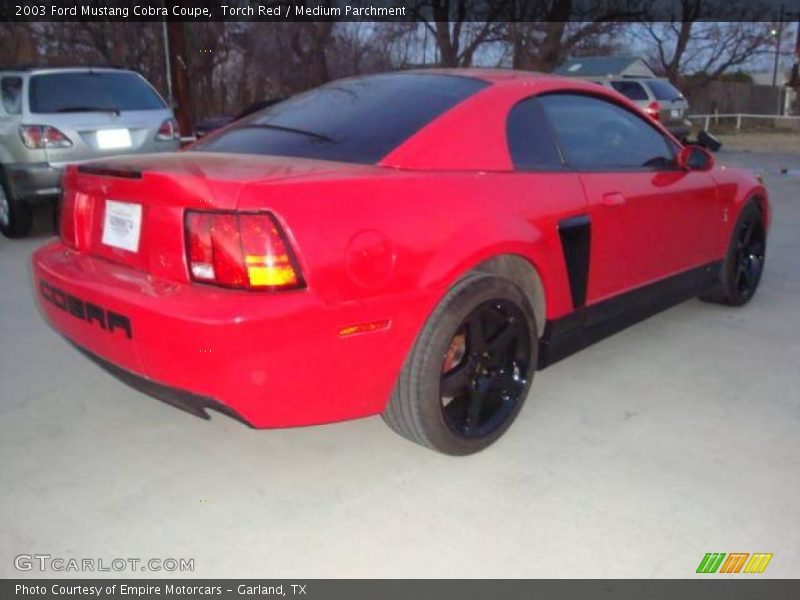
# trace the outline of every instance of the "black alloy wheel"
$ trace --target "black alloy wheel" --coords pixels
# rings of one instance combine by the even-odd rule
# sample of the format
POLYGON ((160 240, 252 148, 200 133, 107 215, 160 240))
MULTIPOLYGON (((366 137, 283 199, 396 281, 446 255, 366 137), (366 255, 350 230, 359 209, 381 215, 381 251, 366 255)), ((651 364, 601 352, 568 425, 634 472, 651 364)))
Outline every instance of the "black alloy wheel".
POLYGON ((440 396, 445 422, 456 435, 466 437, 483 437, 494 431, 512 414, 527 386, 526 375, 532 359, 531 344, 524 316, 519 308, 507 300, 494 299, 482 303, 469 314, 453 337, 444 358, 440 380, 440 396))
POLYGON ((497 441, 513 423, 526 400, 532 381, 538 357, 537 325, 530 299, 514 281, 493 274, 475 271, 456 282, 441 300, 422 328, 398 378, 390 401, 383 414, 385 422, 399 434, 419 444, 449 455, 467 455, 481 451, 497 441))
POLYGON ((712 288, 699 297, 705 301, 736 306, 742 306, 751 300, 757 291, 765 267, 767 234, 762 209, 755 200, 751 200, 742 209, 732 232, 730 243, 717 280, 712 288))
POLYGON ((734 264, 734 275, 733 282, 740 297, 746 301, 754 294, 762 274, 765 261, 766 239, 764 228, 760 214, 746 214, 744 218, 736 240, 734 264))

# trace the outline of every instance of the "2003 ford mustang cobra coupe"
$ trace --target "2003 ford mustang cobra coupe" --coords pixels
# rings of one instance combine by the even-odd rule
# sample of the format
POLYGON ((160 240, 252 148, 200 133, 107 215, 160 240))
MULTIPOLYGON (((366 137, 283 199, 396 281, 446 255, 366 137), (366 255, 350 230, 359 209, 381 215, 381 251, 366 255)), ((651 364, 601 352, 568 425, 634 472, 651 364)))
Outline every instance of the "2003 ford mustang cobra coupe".
POLYGON ((379 414, 402 436, 446 454, 468 454, 485 448, 507 431, 527 396, 535 371, 644 317, 694 296, 734 306, 750 301, 763 270, 770 209, 766 190, 754 174, 714 166, 712 157, 702 148, 681 145, 660 125, 619 94, 593 84, 530 73, 484 70, 444 70, 376 75, 334 82, 239 120, 174 155, 126 157, 73 166, 65 173, 59 241, 45 245, 32 256, 34 283, 43 315, 69 340, 119 374, 207 418, 206 408, 220 410, 258 428, 322 423, 379 414))

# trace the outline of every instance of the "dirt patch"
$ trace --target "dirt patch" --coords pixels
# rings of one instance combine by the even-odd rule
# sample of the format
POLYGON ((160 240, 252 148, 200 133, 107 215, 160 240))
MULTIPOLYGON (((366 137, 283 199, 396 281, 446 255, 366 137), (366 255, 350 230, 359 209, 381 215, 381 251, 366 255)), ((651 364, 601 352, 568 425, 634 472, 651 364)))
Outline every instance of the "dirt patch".
POLYGON ((736 134, 722 134, 718 136, 723 145, 723 149, 756 152, 787 153, 795 153, 800 154, 800 132, 745 132, 736 134))

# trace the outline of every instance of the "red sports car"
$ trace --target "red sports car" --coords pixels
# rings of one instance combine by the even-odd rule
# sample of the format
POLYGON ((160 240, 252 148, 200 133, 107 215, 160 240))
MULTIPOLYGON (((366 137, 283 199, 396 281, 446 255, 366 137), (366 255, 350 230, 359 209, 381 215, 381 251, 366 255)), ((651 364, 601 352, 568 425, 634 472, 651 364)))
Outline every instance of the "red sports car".
POLYGON ((380 414, 400 435, 447 454, 467 454, 486 448, 510 426, 528 394, 534 372, 638 320, 694 296, 733 305, 745 304, 755 293, 763 269, 770 209, 766 190, 752 173, 713 166, 713 158, 702 148, 685 147, 624 97, 594 84, 530 73, 494 70, 443 70, 384 74, 334 82, 244 118, 174 155, 126 157, 70 167, 65 174, 60 239, 37 250, 32 258, 36 294, 45 316, 59 332, 112 370, 158 396, 207 418, 206 408, 222 411, 258 428, 315 424, 380 414))

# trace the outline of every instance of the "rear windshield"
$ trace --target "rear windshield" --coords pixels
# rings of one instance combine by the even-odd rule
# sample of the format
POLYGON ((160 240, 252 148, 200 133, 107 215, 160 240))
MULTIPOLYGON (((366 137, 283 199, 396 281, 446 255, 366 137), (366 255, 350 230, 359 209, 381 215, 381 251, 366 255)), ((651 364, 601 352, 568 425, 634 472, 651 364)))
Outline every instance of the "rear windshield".
POLYGON ((612 81, 611 84, 614 89, 628 98, 632 100, 647 100, 648 98, 646 91, 639 82, 627 81, 612 81))
POLYGON ((433 74, 394 73, 337 81, 288 99, 242 119, 230 128, 195 144, 190 150, 199 151, 290 156, 370 164, 376 163, 404 141, 438 116, 486 86, 486 82, 468 77, 433 74))
POLYGON ((155 91, 138 75, 128 72, 87 71, 85 72, 70 72, 36 75, 31 78, 29 86, 30 111, 36 113, 80 112, 99 111, 159 110, 166 107, 155 91))
POLYGON ((657 100, 666 101, 675 101, 683 98, 681 92, 679 91, 668 82, 660 80, 649 80, 647 83, 657 100))

